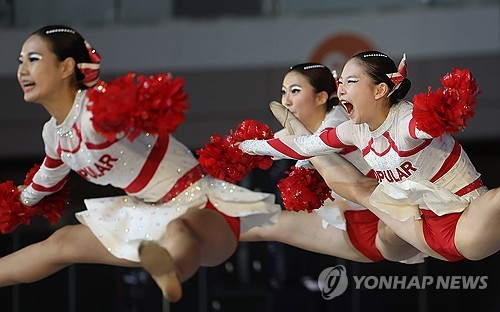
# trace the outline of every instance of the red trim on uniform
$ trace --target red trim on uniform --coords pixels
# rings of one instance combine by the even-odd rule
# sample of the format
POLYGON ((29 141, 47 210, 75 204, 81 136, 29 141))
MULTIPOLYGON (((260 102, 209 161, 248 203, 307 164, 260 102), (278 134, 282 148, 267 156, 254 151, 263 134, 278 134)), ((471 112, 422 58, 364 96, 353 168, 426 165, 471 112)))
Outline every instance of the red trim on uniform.
MULTIPOLYGON (((197 165, 188 171, 179 179, 177 181, 173 188, 161 199, 161 203, 165 203, 169 201, 174 198, 188 187, 194 183, 202 178, 205 174, 201 166, 197 165)), ((228 223, 236 237, 239 242, 240 234, 240 217, 231 217, 227 215, 216 209, 210 201, 207 201, 205 208, 212 210, 218 213, 223 216, 228 223)))
POLYGON ((370 138, 370 140, 368 142, 366 147, 362 149, 362 155, 364 156, 368 154, 370 152, 371 148, 372 145, 374 140, 372 139, 374 138, 370 138))
POLYGON ((322 141, 328 146, 334 148, 353 149, 357 149, 357 147, 355 146, 346 144, 342 142, 338 136, 336 129, 337 128, 326 128, 321 132, 319 136, 322 141))
POLYGON ((76 153, 80 148, 82 141, 81 133, 79 129, 78 129, 76 125, 75 126, 74 124, 72 128, 75 130, 75 134, 76 136, 79 140, 78 144, 76 148, 72 150, 67 150, 62 148, 60 144, 60 140, 59 139, 58 145, 58 149, 57 149, 60 155, 62 153, 60 152, 71 153, 76 153))
POLYGON ((378 230, 378 224, 379 218, 370 211, 368 210, 348 210, 343 213, 346 220, 346 230, 350 240, 354 247, 366 257, 375 263, 385 259, 376 247, 375 241, 378 230))
POLYGON ((205 174, 200 164, 187 171, 181 178, 179 178, 175 184, 165 196, 161 200, 162 203, 166 203, 177 196, 191 185, 201 179, 205 174))
POLYGON ((458 191, 454 193, 458 196, 462 196, 479 188, 485 185, 484 184, 480 178, 477 178, 475 181, 469 184, 458 191))
POLYGON ((97 144, 88 142, 85 142, 86 147, 89 149, 93 149, 98 150, 107 148, 112 145, 116 142, 117 142, 117 139, 116 139, 112 141, 106 141, 102 143, 97 144))
POLYGON ((62 160, 58 159, 55 159, 50 157, 46 155, 43 164, 46 167, 52 169, 56 168, 62 165, 63 164, 62 160))
POLYGON ((452 213, 441 216, 436 215, 433 211, 425 209, 421 209, 422 215, 422 219, 423 233, 426 241, 430 248, 432 249, 449 261, 459 261, 465 259, 458 251, 455 244, 455 235, 457 223, 463 212, 456 213, 452 213))
POLYGON ((149 182, 155 173, 161 162, 168 148, 170 138, 168 134, 166 135, 160 135, 148 156, 144 165, 141 170, 139 174, 124 190, 128 193, 136 193, 142 190, 149 182))
POLYGON ((281 153, 291 158, 296 159, 303 159, 307 158, 307 157, 298 153, 283 142, 279 139, 275 138, 277 139, 271 139, 267 141, 270 146, 281 153))
POLYGON ((460 144, 456 141, 452 151, 443 164, 439 170, 430 180, 430 182, 434 182, 440 178, 452 168, 459 159, 461 154, 461 148, 460 144))
POLYGON ((400 157, 408 157, 418 153, 419 152, 428 146, 432 143, 432 139, 425 139, 423 143, 410 150, 406 151, 401 151, 397 150, 395 143, 393 142, 395 149, 400 157))
POLYGON ((415 147, 410 150, 404 151, 400 151, 396 144, 388 132, 386 132, 382 135, 388 140, 389 146, 385 150, 381 152, 377 152, 372 146, 373 142, 374 142, 373 138, 369 139, 368 146, 362 150, 364 156, 371 151, 377 155, 377 156, 381 157, 387 154, 391 149, 395 151, 400 157, 408 157, 414 155, 422 150, 432 143, 432 139, 427 139, 421 144, 415 147))
POLYGON ((355 151, 358 150, 356 146, 349 146, 351 147, 347 147, 343 149, 343 150, 338 153, 338 154, 343 155, 345 155, 355 151))
POLYGON ((366 175, 368 177, 375 179, 377 178, 374 170, 373 169, 369 171, 366 175))
MULTIPOLYGON (((395 150, 397 153, 397 147, 387 131, 383 135, 388 141, 389 145, 388 146, 385 150, 381 152, 377 152, 372 146, 372 144, 369 145, 371 151, 376 154, 376 155, 381 157, 387 154, 391 149, 391 148, 395 150)), ((373 143, 373 140, 370 141, 373 143)))
POLYGON ((416 120, 413 118, 412 118, 409 123, 409 130, 408 128, 411 137, 415 139, 418 139, 416 133, 416 120))
POLYGON ((216 209, 210 201, 208 201, 205 207, 205 209, 209 209, 214 211, 218 213, 223 216, 228 223, 236 237, 236 238, 239 242, 240 236, 240 226, 241 222, 239 217, 231 217, 216 209))
POLYGON ((67 181, 67 176, 60 181, 58 183, 51 187, 46 187, 42 185, 32 182, 31 185, 32 186, 34 190, 41 192, 48 192, 53 193, 59 191, 64 185, 67 181))

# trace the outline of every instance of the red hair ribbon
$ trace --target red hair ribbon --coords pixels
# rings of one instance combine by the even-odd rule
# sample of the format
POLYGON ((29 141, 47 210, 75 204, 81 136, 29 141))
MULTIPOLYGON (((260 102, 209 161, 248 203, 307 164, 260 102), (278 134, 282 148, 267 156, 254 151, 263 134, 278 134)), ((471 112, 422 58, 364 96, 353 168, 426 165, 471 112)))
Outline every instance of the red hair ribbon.
POLYGON ((394 87, 393 87, 388 95, 389 96, 396 90, 398 89, 402 82, 407 76, 407 69, 406 54, 403 54, 402 60, 400 62, 397 72, 388 74, 387 75, 394 84, 394 87))
POLYGON ((100 75, 99 73, 101 57, 93 47, 85 40, 84 42, 88 52, 91 63, 78 63, 77 66, 80 70, 84 76, 83 82, 87 87, 91 87, 95 85, 99 81, 100 75))

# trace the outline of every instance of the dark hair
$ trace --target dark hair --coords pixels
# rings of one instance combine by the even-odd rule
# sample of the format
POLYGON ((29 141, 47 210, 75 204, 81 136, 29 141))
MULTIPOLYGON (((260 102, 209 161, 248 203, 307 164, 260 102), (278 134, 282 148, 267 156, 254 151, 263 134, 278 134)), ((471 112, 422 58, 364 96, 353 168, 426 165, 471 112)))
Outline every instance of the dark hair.
MULTIPOLYGON (((76 64, 81 63, 89 63, 91 62, 88 50, 85 44, 84 38, 75 30, 69 27, 62 25, 48 25, 50 26, 45 26, 37 30, 31 34, 40 37, 47 42, 50 49, 57 57, 58 61, 63 61, 67 58, 70 57, 74 59, 76 64)), ((75 66, 76 79, 81 88, 87 88, 83 83, 84 75, 79 68, 75 66)))
POLYGON ((337 96, 337 89, 335 80, 329 68, 322 64, 309 62, 310 63, 304 63, 292 66, 287 73, 294 72, 299 73, 305 77, 314 89, 316 93, 324 91, 328 93, 327 107, 327 111, 329 111, 335 106, 339 104, 339 100, 337 96))
MULTIPOLYGON (((397 72, 398 69, 393 60, 384 53, 377 51, 366 51, 357 54, 351 58, 357 60, 364 68, 367 74, 372 77, 372 78, 376 84, 385 83, 392 89, 395 85, 387 75, 393 73, 397 72)), ((400 85, 390 96, 391 103, 394 104, 398 102, 406 96, 411 87, 411 83, 409 79, 405 78, 400 85)))

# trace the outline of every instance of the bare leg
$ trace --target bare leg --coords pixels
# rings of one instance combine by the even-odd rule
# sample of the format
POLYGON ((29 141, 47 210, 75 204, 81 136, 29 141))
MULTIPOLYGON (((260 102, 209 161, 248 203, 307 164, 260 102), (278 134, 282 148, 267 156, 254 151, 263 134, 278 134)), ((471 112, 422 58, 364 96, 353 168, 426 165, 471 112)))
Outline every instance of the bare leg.
MULTIPOLYGON (((322 220, 320 216, 314 213, 282 211, 279 215, 277 222, 273 225, 262 227, 255 227, 246 232, 241 235, 241 241, 277 241, 310 251, 359 262, 372 262, 353 246, 346 231, 330 226, 325 229, 322 226, 322 220)), ((376 246, 384 258, 391 261, 398 261, 405 260, 412 257, 418 253, 418 250, 397 236, 380 221, 376 241, 376 246)))
POLYGON ((82 225, 72 225, 63 227, 55 232, 46 240, 28 246, 0 259, 0 286, 6 286, 21 283, 30 283, 44 278, 74 263, 89 263, 104 264, 128 267, 138 266, 141 264, 117 258, 110 253, 105 248, 86 226, 82 225))
POLYGON ((346 232, 332 226, 328 226, 326 230, 322 226, 322 219, 317 213, 297 212, 283 211, 279 214, 277 222, 272 225, 263 227, 255 227, 246 232, 241 235, 241 241, 277 241, 310 251, 343 258, 354 261, 363 262, 369 262, 371 261, 353 247, 346 232))
MULTIPOLYGON (((407 245, 406 252, 409 254, 415 253, 415 248, 427 254, 439 259, 445 259, 432 250, 425 241, 420 220, 409 220, 402 222, 383 212, 374 207, 370 204, 369 199, 373 191, 377 186, 377 181, 362 174, 356 167, 340 156, 336 154, 331 155, 319 156, 311 158, 310 161, 323 177, 330 188, 345 199, 349 200, 369 209, 385 224, 389 227, 384 230, 383 237, 379 236, 377 240, 379 249, 385 255, 391 258, 396 257, 400 249, 407 245), (391 242, 384 246, 397 246, 395 250, 385 249, 382 243, 391 242)), ((296 118, 292 117, 288 114, 281 113, 282 108, 274 103, 270 108, 280 121, 286 118, 285 124, 287 128, 293 128, 289 133, 302 134, 310 134, 309 130, 296 118)))
POLYGON ((232 255, 236 249, 238 242, 230 226, 221 214, 209 209, 191 209, 185 214, 168 224, 164 241, 161 244, 165 250, 160 250, 151 244, 145 243, 140 251, 141 260, 146 270, 151 273, 167 300, 174 302, 181 298, 182 292, 180 284, 192 276, 200 266, 213 266, 221 263, 232 255))
POLYGON ((385 259, 393 261, 400 261, 409 259, 418 254, 421 251, 416 248, 395 234, 386 224, 379 220, 379 224, 375 243, 377 248, 385 259))
MULTIPOLYGON (((324 178, 330 188, 343 197, 367 208, 375 214, 387 227, 384 231, 379 233, 379 239, 392 242, 387 246, 403 246, 406 242, 424 253, 439 259, 445 259, 432 250, 427 244, 423 235, 421 220, 415 220, 411 219, 404 221, 400 221, 372 206, 368 200, 377 184, 374 179, 366 177, 349 162, 338 155, 334 154, 324 156, 314 157, 312 161, 316 168, 324 178)), ((389 250, 385 250, 385 254, 389 257, 393 253, 389 250)))
POLYGON ((487 193, 472 201, 470 205, 464 211, 457 224, 455 236, 455 244, 459 252, 466 258, 472 260, 480 260, 493 254, 500 249, 500 228, 498 225, 500 222, 500 189, 496 188, 488 191, 487 193))

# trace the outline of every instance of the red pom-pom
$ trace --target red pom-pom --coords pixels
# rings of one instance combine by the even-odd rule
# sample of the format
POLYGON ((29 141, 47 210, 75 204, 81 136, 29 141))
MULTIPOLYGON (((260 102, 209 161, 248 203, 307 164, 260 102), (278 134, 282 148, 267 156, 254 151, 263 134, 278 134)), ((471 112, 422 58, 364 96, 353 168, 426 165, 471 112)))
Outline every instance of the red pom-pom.
POLYGON ((476 103, 476 98, 481 92, 478 90, 476 82, 470 71, 466 69, 462 70, 455 68, 453 72, 448 73, 440 79, 444 89, 439 88, 433 93, 430 86, 428 92, 415 95, 413 99, 414 107, 413 112, 413 116, 417 124, 417 128, 425 132, 434 137, 440 136, 444 133, 455 133, 465 128, 467 120, 474 116, 474 110, 476 103))
POLYGON ((239 160, 243 153, 240 149, 232 145, 227 135, 224 140, 217 134, 215 134, 210 137, 210 143, 195 152, 199 155, 199 160, 200 164, 205 171, 216 178, 230 182, 235 183, 244 178, 246 174, 246 166, 239 160))
MULTIPOLYGON (((70 198, 69 193, 69 187, 66 185, 59 191, 45 197, 38 203, 30 207, 23 205, 20 200, 20 192, 11 180, 0 184, 0 230, 3 234, 12 232, 18 225, 22 224, 29 225, 32 218, 37 215, 41 215, 49 220, 53 225, 61 218, 62 214, 65 209, 70 198)), ((35 164, 33 168, 28 172, 24 181, 24 185, 28 186, 32 181, 34 176, 40 167, 40 165, 35 164)))
POLYGON ((292 166, 292 171, 287 177, 280 180, 277 187, 280 189, 284 207, 290 211, 306 211, 311 212, 315 209, 319 208, 323 205, 325 200, 329 198, 333 200, 331 194, 331 190, 317 170, 292 166))
POLYGON ((210 143, 205 145, 205 147, 195 151, 199 157, 199 162, 205 171, 216 178, 232 183, 236 183, 246 177, 250 171, 256 167, 265 170, 271 167, 272 161, 270 156, 249 155, 240 150, 236 143, 251 139, 271 139, 274 135, 267 125, 261 124, 254 120, 245 120, 233 131, 223 139, 220 135, 216 134, 212 135, 210 139, 210 143))
POLYGON ((133 121, 130 113, 135 105, 138 86, 134 82, 135 74, 130 73, 123 77, 119 77, 114 81, 108 84, 102 82, 94 88, 87 90, 87 95, 92 104, 87 107, 93 113, 92 120, 95 130, 103 135, 108 141, 114 141, 119 134, 128 134, 133 126, 133 121))
POLYGON ((92 121, 95 129, 109 141, 114 141, 118 135, 126 135, 131 142, 141 133, 145 132, 153 134, 164 134, 174 132, 185 119, 184 110, 188 110, 189 106, 186 101, 188 96, 183 90, 184 82, 182 78, 175 78, 170 74, 158 74, 147 77, 143 75, 136 77, 135 73, 129 73, 123 77, 118 77, 115 81, 108 83, 103 83, 96 87, 88 90, 87 95, 92 103, 88 108, 93 114, 92 121))
POLYGON ((11 180, 5 182, 0 184, 0 230, 3 234, 12 232, 18 225, 22 224, 29 225, 32 216, 27 208, 21 204, 20 199, 20 193, 17 188, 11 180))

